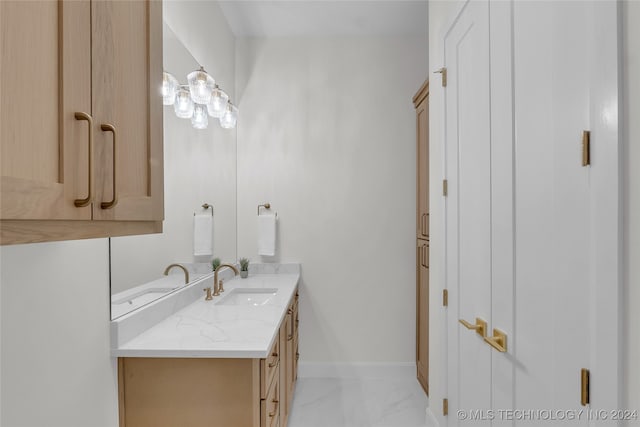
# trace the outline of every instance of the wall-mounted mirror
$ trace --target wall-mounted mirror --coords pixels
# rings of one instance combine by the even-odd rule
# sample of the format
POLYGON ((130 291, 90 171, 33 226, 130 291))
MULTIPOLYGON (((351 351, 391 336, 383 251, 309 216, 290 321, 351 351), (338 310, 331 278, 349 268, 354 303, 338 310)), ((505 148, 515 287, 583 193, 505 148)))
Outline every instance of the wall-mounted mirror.
MULTIPOLYGON (((177 118, 172 106, 164 106, 164 177, 165 217, 162 234, 110 238, 110 251, 112 319, 119 317, 185 285, 183 271, 178 268, 172 268, 167 277, 162 273, 169 264, 180 263, 189 269, 191 281, 211 272, 211 258, 218 257, 226 261, 236 261, 236 129, 224 129, 219 126, 217 119, 211 118, 207 129, 194 129, 190 119, 177 118), (194 214, 213 214, 213 255, 194 255, 194 214), (205 203, 213 208, 203 209, 205 203)), ((215 64, 204 64, 195 59, 166 21, 163 30, 163 52, 164 70, 174 75, 182 85, 187 83, 187 74, 204 65, 206 69, 215 68, 215 64)), ((214 75, 221 87, 228 92, 233 89, 234 81, 227 82, 214 75)), ((216 44, 212 44, 210 58, 216 58, 216 44)), ((220 60, 224 60, 224 53, 220 53, 220 60)))

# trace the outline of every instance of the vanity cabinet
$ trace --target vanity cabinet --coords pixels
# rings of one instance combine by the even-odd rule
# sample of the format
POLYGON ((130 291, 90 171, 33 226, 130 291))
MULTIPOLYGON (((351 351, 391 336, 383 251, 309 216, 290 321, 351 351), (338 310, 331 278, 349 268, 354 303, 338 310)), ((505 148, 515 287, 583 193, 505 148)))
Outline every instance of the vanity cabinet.
POLYGON ((280 381, 282 385, 280 399, 283 403, 280 411, 280 415, 282 422, 282 426, 286 426, 290 412, 297 376, 297 362, 299 357, 298 346, 298 302, 299 296, 297 292, 295 296, 287 309, 287 314, 281 326, 280 333, 280 345, 283 350, 283 359, 281 366, 280 381))
POLYGON ((60 1, 0 1, 0 157, 1 167, 0 190, 0 243, 7 244, 88 238, 161 232, 163 215, 162 105, 159 92, 162 76, 162 4, 155 1, 60 1))
POLYGON ((413 99, 416 112, 416 236, 417 240, 416 259, 416 368, 418 381, 428 394, 429 337, 429 81, 427 80, 420 88, 413 99))
POLYGON ((247 358, 152 358, 118 357, 120 427, 275 427, 286 427, 297 376, 297 364, 295 357, 297 350, 297 291, 288 306, 287 313, 278 328, 278 333, 266 358, 257 359, 247 358))

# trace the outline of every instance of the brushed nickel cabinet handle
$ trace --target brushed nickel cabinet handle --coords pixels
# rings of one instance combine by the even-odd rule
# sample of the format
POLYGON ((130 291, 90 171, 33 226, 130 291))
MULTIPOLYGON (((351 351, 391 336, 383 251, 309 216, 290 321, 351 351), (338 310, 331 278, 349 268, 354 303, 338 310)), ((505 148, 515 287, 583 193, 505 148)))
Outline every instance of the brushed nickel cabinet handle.
POLYGON ((81 199, 76 199, 73 204, 77 207, 83 207, 87 206, 92 203, 93 195, 93 123, 91 115, 84 112, 76 112, 74 116, 76 120, 84 120, 88 122, 88 197, 81 199))
POLYGON ((115 127, 111 124, 101 124, 101 131, 111 132, 113 137, 113 146, 112 153, 113 157, 112 161, 113 173, 113 183, 112 181, 113 189, 113 193, 112 200, 108 202, 101 202, 101 209, 109 209, 114 207, 117 203, 117 198, 116 181, 117 183, 116 174, 116 131, 115 127))

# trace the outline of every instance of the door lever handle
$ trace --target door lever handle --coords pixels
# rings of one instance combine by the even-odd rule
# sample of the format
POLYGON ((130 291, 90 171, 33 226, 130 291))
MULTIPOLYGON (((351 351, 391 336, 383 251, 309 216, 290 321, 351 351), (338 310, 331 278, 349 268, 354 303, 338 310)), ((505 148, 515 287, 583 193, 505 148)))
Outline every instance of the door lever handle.
POLYGON ((493 337, 484 337, 484 341, 499 352, 507 352, 507 335, 503 332, 499 330, 494 328, 493 331, 493 337))
POLYGON ((477 334, 481 336, 486 339, 487 323, 487 322, 480 318, 475 318, 476 322, 475 325, 470 323, 467 321, 463 319, 459 319, 459 323, 460 323, 468 329, 471 330, 475 330, 477 334))

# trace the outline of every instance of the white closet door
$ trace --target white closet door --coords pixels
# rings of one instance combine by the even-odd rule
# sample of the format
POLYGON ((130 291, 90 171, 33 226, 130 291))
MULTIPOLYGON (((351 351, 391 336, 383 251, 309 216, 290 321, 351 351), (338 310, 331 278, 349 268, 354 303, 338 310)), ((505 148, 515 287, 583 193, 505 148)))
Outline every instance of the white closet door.
MULTIPOLYGON (((446 174, 448 181, 448 195, 446 199, 447 285, 449 291, 448 328, 448 373, 450 425, 458 425, 457 410, 486 409, 491 408, 491 349, 478 334, 459 323, 459 318, 473 324, 478 317, 491 324, 491 168, 489 36, 489 1, 473 1, 467 3, 456 22, 445 37, 445 51, 447 70, 446 105, 446 174)), ((475 426, 490 425, 488 421, 475 420, 468 423, 475 426)))
MULTIPOLYGON (((515 361, 514 407, 526 409, 578 410, 584 408, 580 404, 580 369, 590 367, 590 342, 593 328, 590 305, 594 274, 591 268, 593 247, 590 229, 590 168, 581 165, 581 145, 583 130, 590 129, 590 99, 589 94, 592 3, 588 2, 514 2, 515 87, 515 125, 516 258, 515 326, 512 351, 515 361)), ((580 420, 566 421, 562 425, 586 425, 586 416, 580 420)))
POLYGON ((469 425, 602 425, 583 411, 577 419, 543 419, 568 416, 566 411, 589 410, 580 405, 580 369, 592 370, 592 408, 614 410, 620 402, 618 393, 619 333, 619 162, 617 119, 617 21, 615 1, 467 1, 445 37, 445 64, 449 75, 445 95, 445 174, 450 192, 445 200, 446 284, 450 294, 447 316, 447 342, 449 425, 463 424, 456 411, 462 409, 469 425), (488 336, 495 327, 507 333, 507 353, 494 351, 476 334, 457 323, 460 318, 473 323, 478 316, 488 322, 488 336), (591 130, 591 166, 582 166, 582 131, 591 130), (475 410, 492 409, 492 413, 478 413, 493 420, 473 419, 475 410), (534 411, 508 414, 500 410, 534 411))

